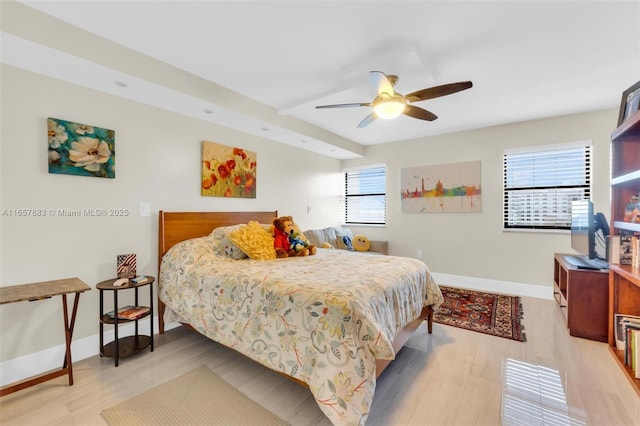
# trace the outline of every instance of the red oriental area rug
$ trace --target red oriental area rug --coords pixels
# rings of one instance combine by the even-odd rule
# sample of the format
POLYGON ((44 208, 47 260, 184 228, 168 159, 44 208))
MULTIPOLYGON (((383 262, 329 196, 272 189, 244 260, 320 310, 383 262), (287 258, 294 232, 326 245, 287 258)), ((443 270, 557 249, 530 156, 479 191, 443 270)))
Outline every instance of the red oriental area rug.
POLYGON ((444 297, 444 302, 434 316, 434 322, 522 342, 526 341, 521 322, 523 315, 522 303, 520 297, 450 287, 440 286, 444 297))

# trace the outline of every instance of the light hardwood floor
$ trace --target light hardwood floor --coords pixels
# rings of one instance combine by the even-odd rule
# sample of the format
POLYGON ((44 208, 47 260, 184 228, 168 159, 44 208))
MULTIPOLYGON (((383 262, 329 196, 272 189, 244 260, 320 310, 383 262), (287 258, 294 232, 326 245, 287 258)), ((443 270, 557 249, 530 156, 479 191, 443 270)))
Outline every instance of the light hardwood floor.
MULTIPOLYGON (((615 363, 606 344, 569 336, 554 301, 523 297, 524 321, 527 342, 523 343, 435 324, 432 336, 422 327, 379 379, 367 425, 461 425, 539 424, 640 425, 640 399, 615 363), (554 384, 559 393, 546 397, 554 384), (509 406, 507 416, 503 417, 503 401, 509 406)), ((120 367, 114 367, 112 358, 93 357, 74 364, 75 386, 68 387, 64 377, 3 397, 0 401, 0 421, 1 425, 106 425, 99 412, 144 391, 204 364, 250 397, 293 425, 330 425, 317 406, 308 390, 253 362, 180 326, 157 338, 156 350, 121 360, 120 367)))

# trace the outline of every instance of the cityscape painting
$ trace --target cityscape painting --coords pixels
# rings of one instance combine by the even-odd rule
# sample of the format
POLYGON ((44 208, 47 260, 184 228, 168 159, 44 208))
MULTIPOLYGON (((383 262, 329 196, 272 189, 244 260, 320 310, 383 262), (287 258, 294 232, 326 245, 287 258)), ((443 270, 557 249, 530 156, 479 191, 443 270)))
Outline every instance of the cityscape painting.
POLYGON ((481 212, 481 161, 476 161, 468 162, 434 165, 401 169, 401 203, 402 213, 440 213, 463 212, 481 212))

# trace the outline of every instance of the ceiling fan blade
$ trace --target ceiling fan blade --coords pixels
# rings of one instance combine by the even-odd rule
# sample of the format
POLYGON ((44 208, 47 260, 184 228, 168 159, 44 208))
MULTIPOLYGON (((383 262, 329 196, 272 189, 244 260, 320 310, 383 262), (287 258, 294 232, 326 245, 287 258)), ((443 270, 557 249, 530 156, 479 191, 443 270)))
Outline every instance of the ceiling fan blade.
POLYGON ((373 112, 368 115, 359 123, 357 127, 359 128, 363 128, 378 118, 375 112, 373 112))
POLYGON ((405 96, 408 101, 413 102, 426 100, 448 95, 471 88, 473 85, 471 81, 463 81, 465 82, 460 82, 442 85, 424 89, 410 93, 405 96))
POLYGON ((419 107, 411 105, 407 105, 403 113, 404 114, 411 117, 423 120, 432 121, 438 118, 436 115, 431 112, 419 107))
POLYGON ((371 71, 370 76, 371 82, 373 86, 377 91, 378 96, 381 96, 384 92, 390 96, 394 96, 395 93, 392 84, 384 73, 379 71, 371 71))
POLYGON ((348 103, 346 104, 342 104, 326 105, 316 106, 315 108, 319 109, 330 108, 345 108, 354 107, 371 106, 371 103, 348 103))

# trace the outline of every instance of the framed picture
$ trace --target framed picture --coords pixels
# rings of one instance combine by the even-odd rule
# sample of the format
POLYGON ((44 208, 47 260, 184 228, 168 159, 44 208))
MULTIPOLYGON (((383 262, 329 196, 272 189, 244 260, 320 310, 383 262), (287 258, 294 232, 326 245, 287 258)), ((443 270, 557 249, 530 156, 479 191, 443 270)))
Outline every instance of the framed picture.
POLYGON ((109 178, 115 178, 115 131, 90 125, 49 117, 47 121, 48 156, 48 173, 109 178))
POLYGON ((618 127, 623 123, 640 109, 640 80, 638 82, 623 92, 621 102, 618 121, 618 127))
POLYGON ((117 255, 117 278, 131 278, 136 276, 136 254, 123 254, 121 255, 117 255))
POLYGON ((472 161, 460 163, 443 164, 401 169, 401 213, 440 213, 463 212, 481 212, 481 161, 472 161))
POLYGON ((240 148, 207 141, 203 141, 202 146, 201 181, 201 196, 249 198, 256 198, 257 160, 257 153, 240 148))

